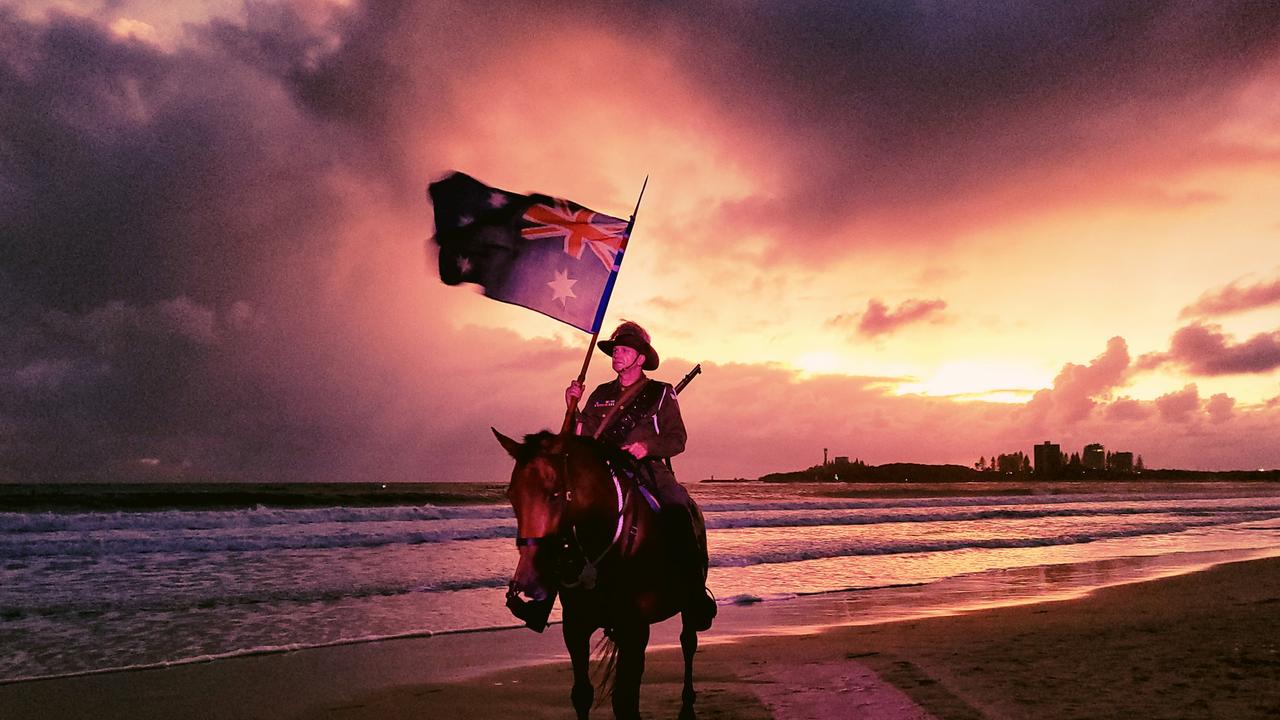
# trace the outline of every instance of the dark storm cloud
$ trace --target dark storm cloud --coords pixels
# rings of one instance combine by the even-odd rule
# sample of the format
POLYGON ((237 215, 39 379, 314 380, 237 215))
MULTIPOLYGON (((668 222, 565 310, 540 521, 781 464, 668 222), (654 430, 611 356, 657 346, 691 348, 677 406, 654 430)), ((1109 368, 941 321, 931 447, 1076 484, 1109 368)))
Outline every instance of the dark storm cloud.
POLYGON ((0 66, 0 118, 7 155, 1 172, 6 186, 17 189, 0 222, 6 241, 0 248, 0 265, 21 292, 36 301, 64 311, 84 311, 114 299, 151 303, 185 294, 204 302, 229 303, 252 292, 261 275, 285 254, 304 258, 315 235, 306 232, 332 223, 335 203, 320 183, 295 182, 325 167, 323 146, 300 131, 301 118, 271 97, 271 88, 249 69, 214 55, 183 51, 173 56, 138 42, 118 40, 90 21, 56 16, 46 25, 28 24, 11 16, 0 20, 6 40, 0 66), (282 181, 292 182, 288 192, 279 192, 282 181))
MULTIPOLYGON (((401 25, 409 21, 405 16, 409 2, 390 1, 365 4, 335 15, 322 25, 308 20, 286 4, 248 3, 242 22, 216 19, 198 32, 208 43, 274 79, 291 94, 301 111, 321 121, 336 121, 372 140, 360 149, 373 155, 366 160, 385 170, 395 166, 396 155, 385 151, 396 147, 386 139, 397 136, 407 123, 429 124, 439 120, 441 108, 447 106, 446 95, 430 64, 399 56, 394 38, 401 25)), ((360 156, 351 154, 346 160, 354 161, 360 156)), ((413 178, 415 187, 422 179, 413 178)))
MULTIPOLYGON (((962 189, 970 202, 1002 184, 1027 184, 1045 194, 1065 189, 1042 185, 1042 170, 1052 162, 1077 168, 1159 139, 1181 123, 1192 122, 1275 53, 1280 39, 1280 5, 1269 3, 1162 2, 1000 3, 916 3, 887 0, 855 3, 748 3, 712 2, 655 4, 623 17, 622 26, 638 38, 668 47, 730 115, 755 129, 748 140, 780 155, 786 174, 766 197, 753 197, 727 209, 725 217, 785 227, 809 241, 832 241, 842 222, 913 208, 947 206, 962 189)), ((1114 179, 1094 176, 1081 192, 1094 192, 1114 179)), ((948 217, 960 223, 967 209, 955 207, 948 217)), ((1071 198, 1043 197, 1040 203, 1071 202, 1071 198)), ((933 226, 919 237, 937 237, 933 226)))
MULTIPOLYGON (((297 403, 297 397, 325 397, 317 379, 293 366, 308 367, 334 355, 361 362, 338 315, 329 311, 320 279, 330 275, 342 225, 354 209, 332 178, 337 174, 364 187, 405 186, 402 168, 390 159, 389 115, 353 87, 381 93, 399 82, 367 44, 377 42, 376 15, 353 12, 337 23, 339 36, 321 36, 288 11, 252 3, 243 28, 220 22, 174 52, 115 36, 93 20, 54 14, 42 21, 27 21, 0 9, 0 265, 0 468, 21 479, 127 474, 138 457, 159 458, 164 466, 189 466, 197 476, 319 475, 341 439, 352 437, 352 420, 335 411, 297 403)), ((400 95, 412 110, 414 95, 400 95)))
MULTIPOLYGON (((194 438, 210 431, 226 419, 218 402, 193 405, 197 388, 231 372, 226 366, 228 352, 234 351, 238 335, 248 329, 247 308, 238 305, 222 315, 183 296, 147 307, 113 301, 82 315, 47 309, 7 307, 0 339, 0 401, 13 427, 0 444, 0 465, 27 480, 49 477, 84 477, 86 473, 103 472, 116 460, 155 453, 163 446, 187 445, 179 457, 190 458, 194 438)), ((223 404, 243 399, 238 392, 222 392, 223 404)), ((232 384, 247 389, 251 376, 232 384)))

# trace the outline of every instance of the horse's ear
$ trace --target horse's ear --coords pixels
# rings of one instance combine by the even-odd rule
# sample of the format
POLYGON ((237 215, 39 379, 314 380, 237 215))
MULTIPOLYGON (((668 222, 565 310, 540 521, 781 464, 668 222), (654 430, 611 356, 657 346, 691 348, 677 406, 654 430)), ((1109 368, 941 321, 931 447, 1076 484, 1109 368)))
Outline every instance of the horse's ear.
POLYGON ((503 435, 496 428, 490 427, 492 431, 501 445, 513 458, 518 459, 520 450, 523 446, 517 441, 503 435))
POLYGON ((559 454, 565 452, 565 440, 563 435, 556 435, 546 441, 545 440, 544 449, 548 454, 559 454))

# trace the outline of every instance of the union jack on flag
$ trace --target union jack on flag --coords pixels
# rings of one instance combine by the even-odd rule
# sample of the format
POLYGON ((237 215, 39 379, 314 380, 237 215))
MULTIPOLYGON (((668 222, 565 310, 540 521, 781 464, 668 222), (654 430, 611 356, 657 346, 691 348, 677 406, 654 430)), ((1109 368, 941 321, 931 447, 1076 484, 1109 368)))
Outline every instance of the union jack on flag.
POLYGON ((434 207, 441 279, 447 284, 474 283, 482 285, 485 296, 532 309, 588 332, 598 332, 627 246, 631 223, 599 213, 567 200, 541 195, 522 195, 490 187, 464 174, 456 172, 428 187, 434 207))
POLYGON ((575 210, 566 200, 554 199, 552 204, 535 204, 524 213, 523 219, 533 225, 521 229, 521 236, 527 240, 563 239, 564 252, 576 259, 581 258, 584 247, 589 247, 601 262, 606 270, 616 270, 615 259, 627 240, 628 222, 588 210, 579 206, 575 210))

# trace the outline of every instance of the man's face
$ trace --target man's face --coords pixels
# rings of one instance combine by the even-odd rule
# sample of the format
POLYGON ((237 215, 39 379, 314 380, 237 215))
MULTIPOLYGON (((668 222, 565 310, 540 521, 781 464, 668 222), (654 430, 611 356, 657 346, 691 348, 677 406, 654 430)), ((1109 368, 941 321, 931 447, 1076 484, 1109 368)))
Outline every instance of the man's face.
POLYGON ((612 367, 615 372, 621 372, 634 365, 640 354, 633 348, 618 344, 614 346, 612 353, 612 367))

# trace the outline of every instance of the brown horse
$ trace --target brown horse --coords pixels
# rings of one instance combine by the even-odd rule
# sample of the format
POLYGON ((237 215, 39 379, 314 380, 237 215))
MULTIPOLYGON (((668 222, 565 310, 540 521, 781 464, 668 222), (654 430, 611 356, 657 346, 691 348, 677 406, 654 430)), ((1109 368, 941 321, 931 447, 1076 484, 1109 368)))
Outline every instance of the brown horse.
MULTIPOLYGON (((527 436, 522 443, 492 431, 516 462, 507 493, 516 515, 519 561, 508 590, 508 606, 533 629, 541 631, 557 592, 562 600, 564 641, 572 662, 574 681, 570 697, 579 719, 586 720, 595 696, 590 677, 590 637, 600 628, 614 645, 612 705, 616 719, 639 719, 639 693, 650 626, 682 612, 682 601, 690 594, 672 568, 652 498, 628 469, 636 466, 630 456, 591 438, 545 432, 527 436)), ((693 657, 697 647, 697 631, 682 613, 681 645, 685 662, 681 718, 694 718, 693 657)), ((701 514, 694 506, 693 514, 702 545, 705 577, 705 530, 701 514)))

